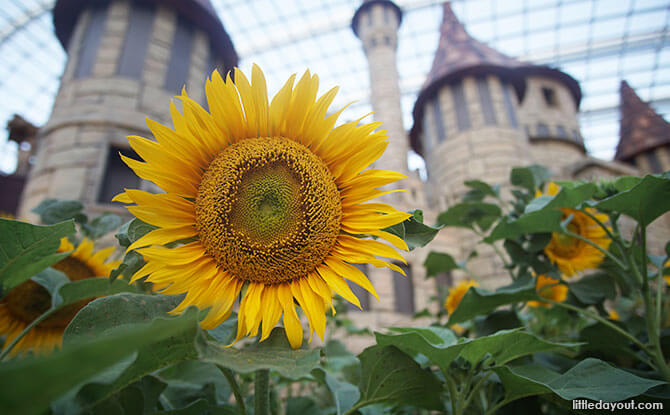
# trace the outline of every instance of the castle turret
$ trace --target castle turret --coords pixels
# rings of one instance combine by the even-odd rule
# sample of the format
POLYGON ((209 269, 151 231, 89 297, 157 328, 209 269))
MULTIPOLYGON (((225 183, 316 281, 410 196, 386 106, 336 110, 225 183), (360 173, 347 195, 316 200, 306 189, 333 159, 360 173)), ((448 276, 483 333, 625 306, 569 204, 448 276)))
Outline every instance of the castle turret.
POLYGON ((449 3, 445 3, 439 43, 431 69, 415 103, 413 112, 414 122, 410 135, 412 148, 424 157, 427 169, 432 205, 443 209, 459 200, 466 190, 463 184, 464 180, 479 179, 498 184, 505 184, 511 167, 528 164, 530 160, 527 139, 520 125, 518 114, 518 99, 523 89, 523 83, 511 70, 521 64, 471 37, 454 14, 449 3))
POLYGON ((408 149, 401 108, 401 98, 396 54, 398 41, 397 33, 402 19, 402 13, 399 7, 389 0, 366 0, 355 13, 352 20, 352 29, 362 42, 368 62, 370 78, 371 100, 375 120, 383 122, 383 128, 387 129, 390 137, 389 146, 380 160, 375 164, 376 168, 407 172, 407 155, 408 149))
POLYGON ((133 157, 126 135, 149 135, 145 120, 145 115, 159 122, 169 122, 169 101, 185 86, 194 99, 203 102, 205 79, 215 67, 224 73, 237 64, 237 56, 229 37, 208 0, 112 0, 104 1, 82 0, 58 0, 53 11, 56 35, 67 53, 67 62, 49 121, 40 129, 37 155, 22 198, 21 215, 25 216, 44 199, 51 198, 81 200, 90 212, 116 210, 110 199, 125 187, 150 187, 142 182, 120 161, 119 152, 133 157))
POLYGON ((616 152, 615 159, 636 166, 642 174, 653 173, 659 173, 670 169, 670 124, 651 108, 651 106, 643 101, 639 97, 626 81, 622 81, 620 89, 620 110, 621 114, 620 127, 620 137, 616 152))
POLYGON ((532 157, 535 162, 549 168, 560 176, 566 174, 565 167, 581 161, 585 156, 586 152, 581 134, 577 115, 581 96, 581 90, 577 81, 568 75, 556 69, 545 66, 529 65, 517 69, 517 74, 525 79, 524 88, 522 92, 519 113, 520 121, 530 140, 532 157))

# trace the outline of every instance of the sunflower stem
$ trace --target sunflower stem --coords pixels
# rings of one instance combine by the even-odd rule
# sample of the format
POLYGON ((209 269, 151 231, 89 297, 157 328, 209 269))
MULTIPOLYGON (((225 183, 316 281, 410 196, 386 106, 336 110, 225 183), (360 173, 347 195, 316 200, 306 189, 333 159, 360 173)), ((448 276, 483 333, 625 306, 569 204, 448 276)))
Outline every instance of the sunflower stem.
POLYGON ((242 394, 241 389, 235 378, 234 374, 231 370, 220 365, 217 366, 226 378, 233 392, 239 411, 241 415, 246 415, 246 409, 243 395, 242 394))
POLYGON ((34 320, 17 336, 7 345, 0 355, 0 361, 4 360, 11 351, 30 330, 50 316, 54 312, 59 308, 51 308, 34 320))
POLYGON ((254 399, 255 397, 255 406, 254 411, 255 415, 270 415, 270 400, 269 377, 269 369, 260 369, 255 372, 254 386, 255 392, 254 399))
POLYGON ((608 257, 613 261, 621 268, 625 270, 627 269, 626 265, 621 262, 618 258, 609 252, 587 238, 575 233, 568 231, 564 231, 564 234, 582 241, 592 246, 608 257))
POLYGON ((539 301, 545 302, 564 308, 580 313, 586 316, 590 317, 599 322, 616 331, 635 344, 646 353, 651 356, 652 354, 649 348, 635 337, 626 331, 602 317, 589 311, 566 303, 560 302, 545 298, 539 296, 539 301))
MULTIPOLYGON (((642 291, 645 309, 645 319, 646 319, 649 341, 653 349, 653 353, 650 353, 652 360, 656 363, 657 369, 666 381, 670 382, 670 369, 665 360, 660 343, 660 321, 657 321, 657 314, 654 309, 654 305, 652 301, 649 284, 647 264, 646 237, 646 226, 643 224, 639 224, 639 231, 642 254, 641 275, 642 273, 642 291)), ((629 259, 634 263, 634 257, 629 259)), ((660 273, 658 278, 660 279, 660 273)))

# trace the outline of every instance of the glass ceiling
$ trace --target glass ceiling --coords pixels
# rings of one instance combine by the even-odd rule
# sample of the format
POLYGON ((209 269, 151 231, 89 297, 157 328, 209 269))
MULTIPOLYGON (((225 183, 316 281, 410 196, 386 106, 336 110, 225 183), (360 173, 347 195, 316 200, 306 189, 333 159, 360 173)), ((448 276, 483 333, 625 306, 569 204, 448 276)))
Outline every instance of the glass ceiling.
MULTIPOLYGON (((667 33, 670 20, 670 2, 665 0, 462 0, 452 2, 454 11, 471 35, 508 55, 521 60, 558 67, 578 80, 583 90, 580 121, 587 148, 593 156, 609 159, 613 156, 618 139, 618 92, 620 80, 626 79, 639 95, 668 120, 670 113, 670 40, 667 33)), ((344 114, 345 120, 370 111, 367 63, 359 41, 350 29, 350 21, 361 0, 211 0, 235 44, 243 71, 249 71, 252 63, 257 63, 264 69, 272 94, 291 73, 300 73, 308 68, 319 75, 323 91, 340 84, 341 89, 335 104, 339 106, 356 101, 344 114)), ((38 125, 47 121, 65 61, 65 55, 54 34, 50 10, 55 0, 19 0, 3 2, 0 15, 0 122, 4 127, 15 112, 38 125)), ((395 0, 405 13, 399 35, 398 66, 400 75, 405 128, 410 129, 413 103, 428 71, 437 45, 441 15, 440 0, 395 0)), ((7 143, 5 133, 0 136, 0 173, 15 170, 16 143, 7 143)), ((413 167, 419 167, 422 161, 415 154, 409 158, 413 167)))

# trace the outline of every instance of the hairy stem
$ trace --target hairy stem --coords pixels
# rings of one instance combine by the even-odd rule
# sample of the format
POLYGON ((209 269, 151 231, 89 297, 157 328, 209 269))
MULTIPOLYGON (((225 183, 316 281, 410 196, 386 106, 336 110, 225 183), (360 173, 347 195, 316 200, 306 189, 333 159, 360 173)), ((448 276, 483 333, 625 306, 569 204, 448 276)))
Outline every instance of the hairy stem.
POLYGON ((254 385, 255 392, 254 397, 255 401, 255 409, 254 411, 255 415, 270 415, 270 400, 269 377, 269 369, 260 369, 255 372, 254 385))
POLYGON ((239 411, 241 415, 246 415, 246 409, 243 395, 242 394, 241 389, 235 378, 234 374, 231 370, 220 365, 217 366, 226 378, 232 389, 239 411))

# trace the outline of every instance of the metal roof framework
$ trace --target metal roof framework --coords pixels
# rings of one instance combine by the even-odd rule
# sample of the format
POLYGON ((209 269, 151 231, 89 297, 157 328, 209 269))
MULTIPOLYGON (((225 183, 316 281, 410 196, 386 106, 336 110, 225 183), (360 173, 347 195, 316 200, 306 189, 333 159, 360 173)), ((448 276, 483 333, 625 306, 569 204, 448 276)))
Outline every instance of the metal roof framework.
MULTIPOLYGON (((457 0, 452 2, 454 11, 471 35, 506 54, 520 60, 557 67, 580 81, 584 96, 581 107, 580 120, 587 149, 597 157, 611 159, 618 141, 619 115, 619 82, 625 78, 642 99, 649 102, 656 111, 668 119, 670 114, 670 41, 668 35, 670 20, 670 2, 662 0, 523 0, 513 2, 502 0, 457 0)), ((211 0, 239 52, 241 69, 248 71, 252 63, 258 63, 264 69, 271 91, 276 91, 291 73, 301 73, 308 68, 320 76, 323 91, 335 85, 342 87, 334 105, 343 105, 355 101, 344 113, 343 119, 352 119, 370 111, 367 63, 359 41, 351 31, 350 21, 361 0, 249 0, 211 0)), ((38 125, 47 121, 65 61, 65 55, 54 34, 50 10, 55 0, 22 0, 8 3, 0 10, 0 120, 3 127, 15 112, 38 125)), ((404 13, 399 35, 398 65, 400 76, 405 129, 412 127, 411 112, 414 101, 429 69, 437 46, 441 16, 440 0, 396 0, 404 13)), ((14 143, 5 143, 6 136, 0 136, 0 171, 11 172, 17 148, 14 143)), ((420 167, 421 161, 414 155, 412 165, 420 167)))

